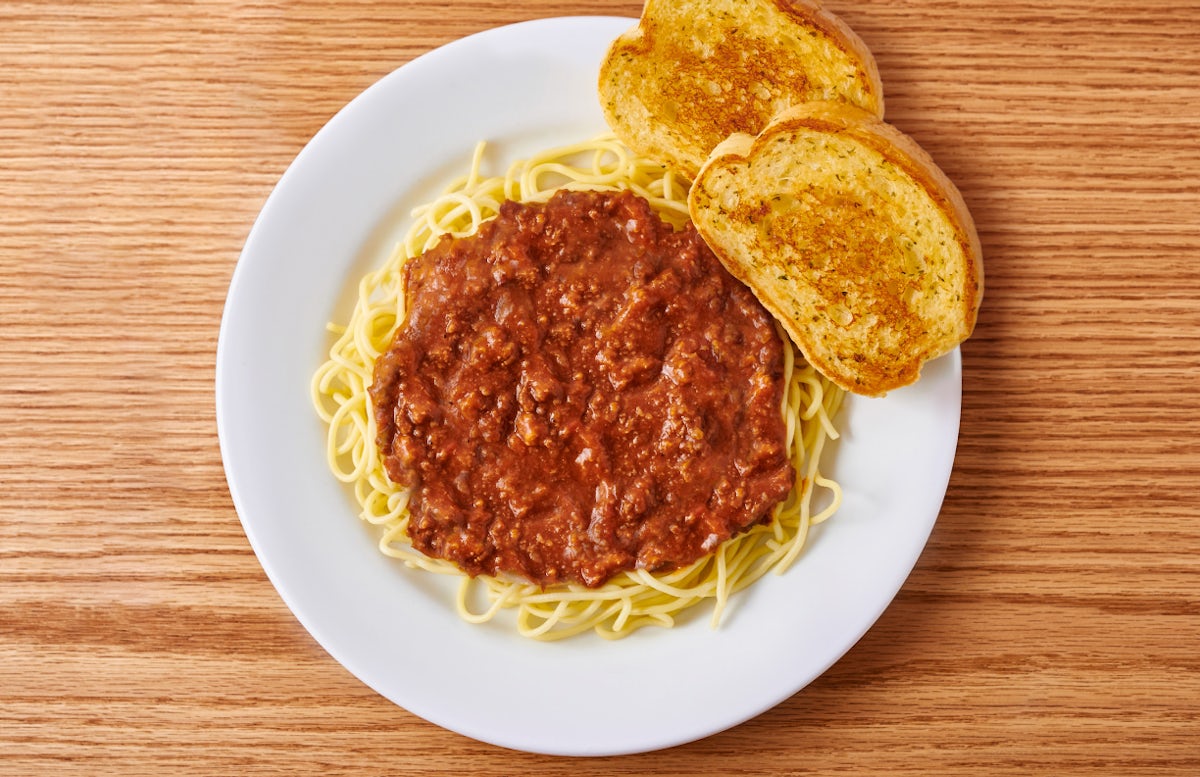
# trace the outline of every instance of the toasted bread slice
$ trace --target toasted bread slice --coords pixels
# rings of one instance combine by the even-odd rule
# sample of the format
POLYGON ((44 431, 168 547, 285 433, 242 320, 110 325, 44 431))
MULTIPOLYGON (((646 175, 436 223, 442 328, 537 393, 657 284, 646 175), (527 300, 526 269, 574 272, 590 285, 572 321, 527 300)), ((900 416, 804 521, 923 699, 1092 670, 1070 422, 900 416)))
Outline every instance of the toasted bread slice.
POLYGON ((982 254, 973 221, 958 190, 915 141, 871 114, 844 104, 818 102, 788 109, 756 136, 736 134, 718 146, 698 174, 689 197, 689 210, 698 231, 732 273, 745 282, 780 321, 811 364, 838 385, 857 393, 877 396, 915 381, 924 362, 951 350, 972 333, 983 292, 982 254))
POLYGON ((615 134, 636 153, 663 162, 692 178, 716 144, 735 132, 757 134, 773 116, 792 105, 812 100, 845 101, 883 117, 883 100, 878 68, 867 47, 846 24, 811 0, 647 0, 639 24, 613 42, 600 69, 599 96, 605 117, 615 134))

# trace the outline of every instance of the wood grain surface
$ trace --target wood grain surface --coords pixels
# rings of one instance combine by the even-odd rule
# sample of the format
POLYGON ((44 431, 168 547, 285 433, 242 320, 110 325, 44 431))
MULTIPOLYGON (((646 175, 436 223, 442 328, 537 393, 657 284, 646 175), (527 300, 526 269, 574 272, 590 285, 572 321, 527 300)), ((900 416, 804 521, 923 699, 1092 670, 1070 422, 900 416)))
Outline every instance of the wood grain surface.
POLYGON ((336 110, 385 73, 435 46, 489 27, 544 16, 640 13, 637 2, 437 2, 318 1, 68 2, 0 2, 0 370, 4 385, 0 452, 0 775, 316 774, 741 775, 847 774, 1200 775, 1200 3, 1193 1, 830 0, 878 56, 891 121, 921 142, 961 188, 980 228, 988 283, 977 335, 964 346, 965 378, 960 449, 940 520, 912 576, 877 625, 830 671, 780 706, 735 729, 668 751, 616 758, 562 759, 506 751, 442 730, 386 702, 326 655, 283 605, 250 550, 227 491, 216 438, 213 383, 217 332, 230 275, 257 212, 293 156, 336 110))

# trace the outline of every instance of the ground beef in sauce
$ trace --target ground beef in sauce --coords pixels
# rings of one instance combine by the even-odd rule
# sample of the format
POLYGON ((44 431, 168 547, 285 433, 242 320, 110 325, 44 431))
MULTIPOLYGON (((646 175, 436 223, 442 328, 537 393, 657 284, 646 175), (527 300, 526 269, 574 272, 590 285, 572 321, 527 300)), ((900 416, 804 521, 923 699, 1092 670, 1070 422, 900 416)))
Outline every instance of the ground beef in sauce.
POLYGON ((714 550, 718 544, 767 516, 794 484, 782 418, 782 346, 770 317, 744 285, 729 275, 690 225, 676 232, 633 193, 559 193, 545 205, 509 203, 472 238, 446 239, 406 266, 407 318, 376 365, 371 394, 387 473, 394 482, 411 487, 409 534, 414 547, 428 556, 450 560, 469 574, 515 575, 537 583, 579 582, 595 588, 623 569, 665 570, 688 564, 714 550))

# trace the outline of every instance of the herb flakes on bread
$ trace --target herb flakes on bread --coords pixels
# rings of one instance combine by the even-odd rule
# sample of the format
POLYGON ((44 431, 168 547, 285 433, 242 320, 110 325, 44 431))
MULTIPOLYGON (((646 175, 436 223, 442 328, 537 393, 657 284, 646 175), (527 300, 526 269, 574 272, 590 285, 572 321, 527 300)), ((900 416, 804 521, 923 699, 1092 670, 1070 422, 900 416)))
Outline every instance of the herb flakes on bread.
POLYGON ((883 117, 882 87, 875 62, 868 48, 848 26, 813 0, 647 0, 639 24, 613 42, 600 69, 599 96, 606 120, 617 136, 636 153, 661 161, 691 178, 717 144, 734 132, 757 134, 776 114, 796 104, 816 100, 848 102, 883 117))
POLYGON ((756 136, 736 133, 718 145, 698 173, 689 197, 689 212, 699 232, 733 275, 744 281, 784 327, 810 363, 839 386, 859 394, 878 396, 917 380, 923 363, 952 350, 972 333, 983 291, 982 255, 974 224, 958 190, 917 143, 873 114, 844 104, 816 102, 793 107, 776 117, 756 136))

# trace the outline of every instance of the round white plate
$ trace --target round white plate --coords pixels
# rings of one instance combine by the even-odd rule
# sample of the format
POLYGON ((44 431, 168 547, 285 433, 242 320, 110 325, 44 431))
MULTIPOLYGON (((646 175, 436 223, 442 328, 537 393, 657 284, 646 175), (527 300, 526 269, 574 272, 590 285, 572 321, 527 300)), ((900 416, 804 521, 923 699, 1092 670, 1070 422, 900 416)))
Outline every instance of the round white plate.
POLYGON ((272 582, 301 623, 335 659, 380 694, 429 721, 480 740, 525 751, 580 755, 618 754, 668 747, 708 735, 755 716, 804 688, 855 643, 888 605, 916 562, 941 507, 957 441, 961 388, 959 352, 928 365, 920 382, 876 401, 850 397, 839 420, 845 436, 828 454, 825 467, 845 488, 841 512, 815 531, 804 554, 785 576, 769 576, 734 598, 719 629, 709 629, 707 611, 672 630, 646 629, 614 644, 589 635, 550 645, 524 640, 505 619, 478 627, 459 621, 453 606, 454 582, 407 568, 377 552, 375 531, 358 520, 351 496, 326 470, 324 431, 309 402, 309 381, 329 345, 325 322, 346 319, 357 278, 385 260, 410 211, 465 168, 477 140, 490 141, 488 160, 495 172, 534 149, 593 136, 605 129, 596 94, 597 69, 608 43, 635 20, 591 17, 542 20, 495 29, 447 45, 399 68, 354 99, 316 135, 283 176, 253 227, 231 282, 219 339, 216 386, 218 429, 228 483, 247 536, 272 582))

